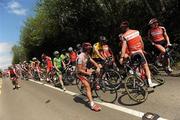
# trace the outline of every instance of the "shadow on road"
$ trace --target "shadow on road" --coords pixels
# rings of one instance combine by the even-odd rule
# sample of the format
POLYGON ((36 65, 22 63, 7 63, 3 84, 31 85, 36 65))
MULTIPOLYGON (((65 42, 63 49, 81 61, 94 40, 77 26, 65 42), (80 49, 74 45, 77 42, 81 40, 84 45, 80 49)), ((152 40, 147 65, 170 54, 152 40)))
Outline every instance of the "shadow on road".
POLYGON ((78 103, 82 104, 86 107, 89 108, 88 100, 87 99, 83 99, 80 94, 79 96, 75 95, 73 99, 76 103, 78 103))
MULTIPOLYGON (((144 103, 142 102, 136 102, 131 99, 128 95, 127 92, 123 91, 122 93, 117 100, 118 103, 122 105, 129 106, 133 106, 138 105, 144 103)), ((148 94, 150 94, 154 92, 154 90, 150 90, 149 92, 148 90, 148 94)), ((145 101, 144 100, 144 102, 145 102, 145 101)))

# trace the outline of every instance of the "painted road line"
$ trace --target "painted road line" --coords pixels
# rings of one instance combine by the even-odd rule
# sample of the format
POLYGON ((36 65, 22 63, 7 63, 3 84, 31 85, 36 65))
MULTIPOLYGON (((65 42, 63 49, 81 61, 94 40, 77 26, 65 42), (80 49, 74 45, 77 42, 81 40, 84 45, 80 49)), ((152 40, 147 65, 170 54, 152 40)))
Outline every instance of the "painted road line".
MULTIPOLYGON (((110 103, 101 102, 95 101, 95 102, 99 104, 115 110, 117 110, 131 115, 142 118, 145 113, 135 110, 124 107, 110 103)), ((67 91, 64 91, 61 89, 55 87, 48 84, 44 84, 33 80, 29 80, 31 81, 39 84, 43 84, 43 85, 56 90, 62 92, 66 93, 73 96, 77 96, 77 97, 81 98, 81 99, 86 101, 87 99, 86 97, 77 93, 71 91, 65 90, 67 91)), ((169 119, 161 118, 161 117, 157 119, 159 120, 167 120, 169 119)))
POLYGON ((1 92, 2 84, 2 78, 0 78, 0 94, 1 96, 1 92))

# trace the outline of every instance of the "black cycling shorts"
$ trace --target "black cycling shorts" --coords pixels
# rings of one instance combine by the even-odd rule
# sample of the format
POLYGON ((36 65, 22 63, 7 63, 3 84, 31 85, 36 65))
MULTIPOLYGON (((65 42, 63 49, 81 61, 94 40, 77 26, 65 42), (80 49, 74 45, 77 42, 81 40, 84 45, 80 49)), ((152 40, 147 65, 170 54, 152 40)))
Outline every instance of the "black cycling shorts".
POLYGON ((167 41, 166 40, 162 40, 160 41, 154 42, 155 44, 162 45, 164 47, 166 47, 167 43, 167 41))
POLYGON ((143 53, 138 52, 133 54, 132 53, 131 58, 132 64, 141 65, 147 63, 146 58, 141 54, 143 53))

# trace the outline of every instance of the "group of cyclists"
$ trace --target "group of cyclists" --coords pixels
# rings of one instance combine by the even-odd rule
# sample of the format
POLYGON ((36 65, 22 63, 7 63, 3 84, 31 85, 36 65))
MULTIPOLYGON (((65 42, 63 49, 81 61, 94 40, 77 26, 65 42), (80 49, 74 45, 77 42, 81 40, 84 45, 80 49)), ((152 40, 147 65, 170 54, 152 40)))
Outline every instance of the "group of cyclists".
MULTIPOLYGON (((61 52, 57 51, 54 51, 54 56, 53 60, 52 58, 43 53, 41 57, 42 58, 42 62, 46 69, 46 73, 45 77, 48 82, 50 79, 47 74, 54 68, 58 74, 58 78, 63 90, 66 90, 63 79, 63 72, 67 65, 71 64, 76 72, 76 75, 85 87, 86 93, 88 99, 90 104, 90 108, 95 111, 100 111, 101 107, 94 103, 92 96, 92 91, 89 82, 88 77, 95 73, 99 74, 101 69, 103 66, 103 62, 109 58, 112 58, 113 65, 116 65, 115 58, 112 51, 108 45, 108 41, 105 36, 100 36, 98 42, 93 45, 89 42, 85 42, 76 46, 76 50, 71 47, 69 47, 67 52, 64 48, 61 52), (89 66, 90 62, 92 64, 89 66)), ((119 34, 119 45, 121 49, 120 54, 119 63, 122 64, 129 58, 133 60, 134 58, 139 57, 138 59, 141 63, 145 72, 149 87, 153 87, 158 85, 152 82, 151 73, 148 63, 145 56, 144 45, 142 38, 139 31, 130 28, 128 21, 123 21, 120 25, 121 30, 121 34, 119 34)), ((153 18, 148 23, 150 27, 148 34, 148 38, 154 47, 159 50, 160 54, 157 58, 157 65, 161 67, 161 63, 158 61, 158 57, 166 54, 166 46, 171 46, 171 44, 165 28, 159 25, 159 21, 155 18, 153 18)), ((21 74, 23 77, 24 71, 33 78, 33 72, 37 72, 38 77, 42 80, 41 74, 41 63, 38 59, 34 57, 30 63, 25 61, 18 65, 10 66, 9 69, 10 78, 13 80, 14 77, 18 78, 21 74)), ((168 59, 167 66, 167 70, 173 72, 168 59)), ((18 80, 16 80, 18 85, 13 87, 20 87, 18 84, 18 80)))

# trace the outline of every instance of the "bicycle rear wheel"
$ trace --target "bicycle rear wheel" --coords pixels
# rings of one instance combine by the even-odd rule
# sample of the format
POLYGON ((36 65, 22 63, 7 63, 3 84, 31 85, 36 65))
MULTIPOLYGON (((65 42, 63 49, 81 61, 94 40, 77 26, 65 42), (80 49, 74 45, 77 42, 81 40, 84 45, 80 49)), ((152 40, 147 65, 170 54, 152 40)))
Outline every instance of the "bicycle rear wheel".
POLYGON ((162 76, 155 75, 151 75, 152 82, 155 83, 159 83, 157 84, 161 85, 165 83, 165 79, 163 78, 162 77, 162 76))
POLYGON ((129 97, 134 101, 139 103, 143 102, 147 99, 148 95, 147 86, 146 86, 144 81, 137 77, 133 75, 130 75, 126 77, 125 82, 125 89, 129 97))
POLYGON ((159 74, 159 70, 158 69, 155 65, 151 64, 149 64, 149 68, 152 74, 154 75, 158 75, 159 74))
POLYGON ((105 102, 107 102, 111 103, 115 102, 116 98, 117 100, 118 93, 117 95, 117 90, 116 89, 111 86, 113 86, 110 82, 106 80, 103 80, 99 82, 99 84, 100 88, 98 89, 95 88, 95 92, 96 94, 99 98, 101 100, 105 102))

